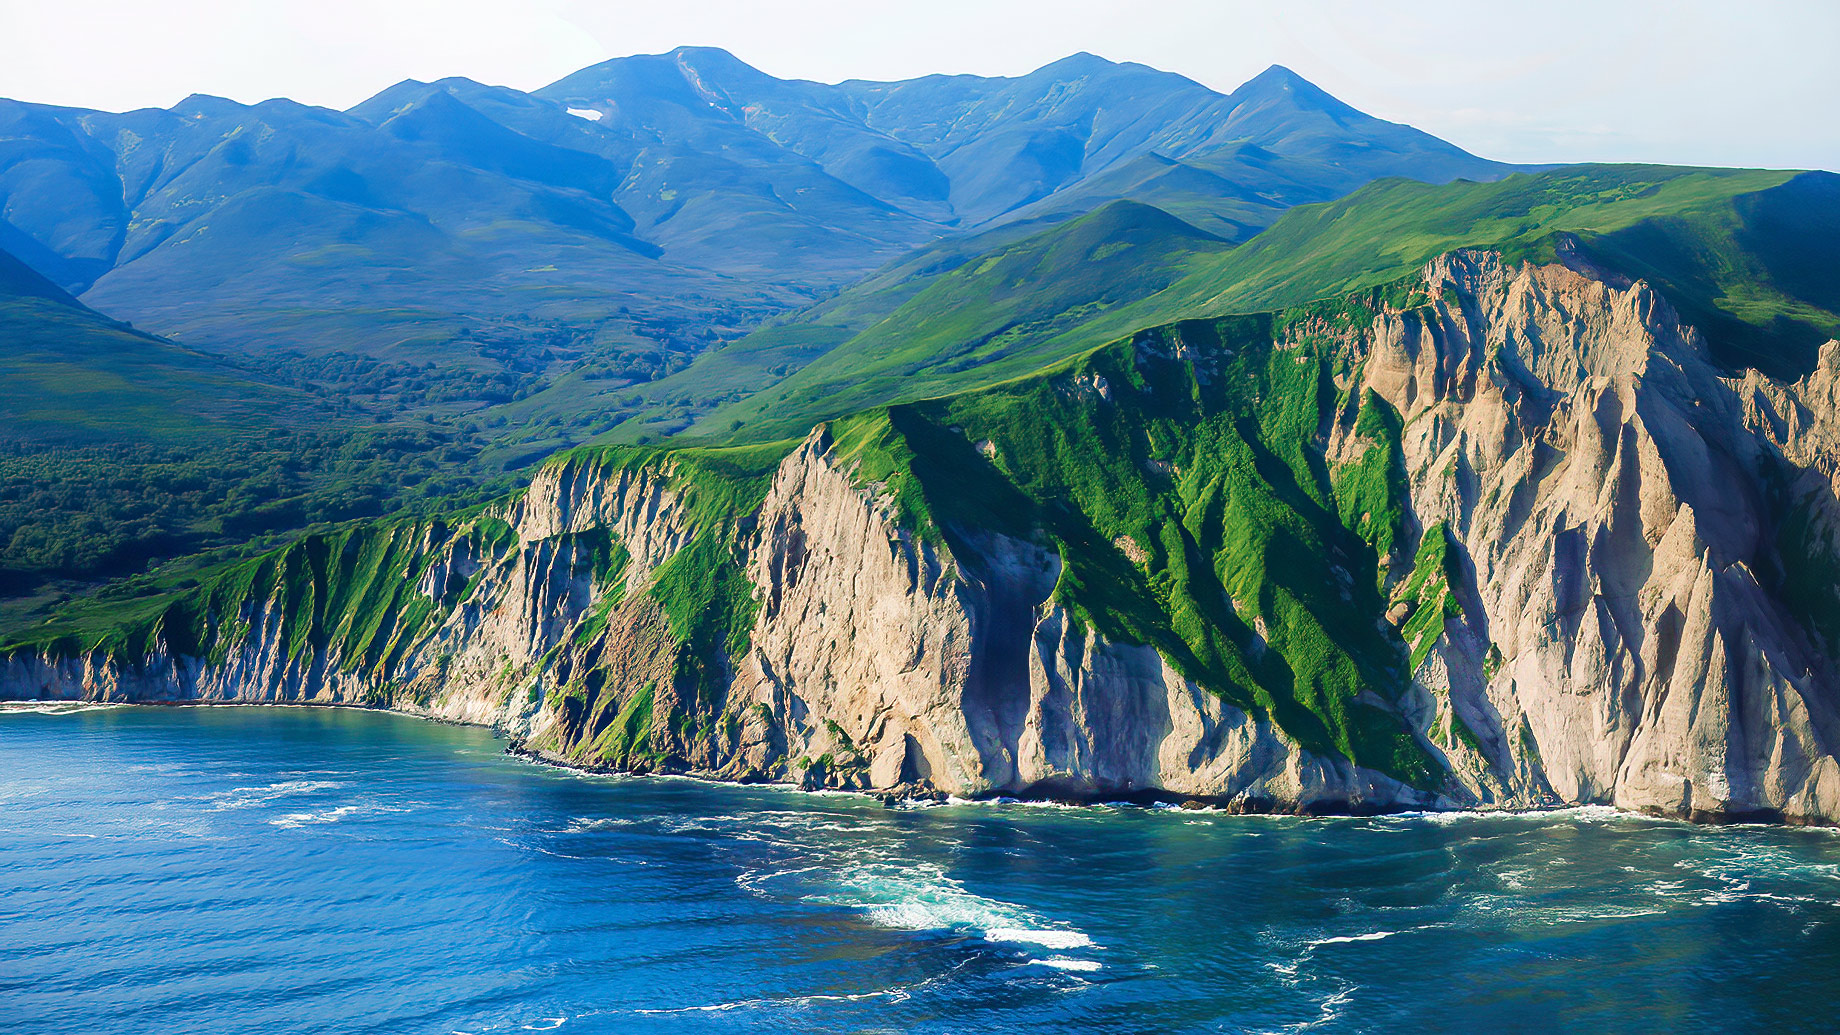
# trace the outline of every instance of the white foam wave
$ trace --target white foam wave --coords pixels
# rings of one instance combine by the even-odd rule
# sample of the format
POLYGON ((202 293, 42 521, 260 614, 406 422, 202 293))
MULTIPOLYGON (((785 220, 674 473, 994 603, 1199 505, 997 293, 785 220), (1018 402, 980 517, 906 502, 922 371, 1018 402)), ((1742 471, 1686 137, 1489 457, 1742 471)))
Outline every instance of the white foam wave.
POLYGON ((55 715, 64 715, 124 708, 129 706, 123 703, 96 703, 18 702, 0 702, 0 713, 55 715))
POLYGON ((1495 875, 1502 885, 1508 888, 1516 890, 1525 890, 1528 886, 1528 878, 1533 877, 1533 870, 1502 870, 1495 875))
POLYGON ((1522 810, 1467 810, 1402 812, 1381 818, 1385 821, 1403 821, 1443 825, 1513 821, 1566 821, 1576 823, 1649 822, 1667 822, 1605 805, 1582 805, 1561 808, 1522 810))
MULTIPOLYGON (((992 942, 1036 945, 1052 949, 1097 948, 1085 933, 1043 918, 1022 907, 971 892, 933 864, 870 862, 851 865, 838 874, 832 890, 805 896, 805 901, 858 909, 877 925, 906 930, 958 932, 992 942)), ((743 886, 757 891, 771 877, 810 871, 801 870, 766 876, 742 875, 743 886)))
MULTIPOLYGON (((1073 802, 1044 799, 1022 799, 1010 797, 999 797, 991 800, 990 804, 1016 809, 1068 812, 1084 815, 1102 814, 1116 811, 1121 808, 1136 808, 1133 804, 1118 802, 1073 802)), ((960 803, 963 799, 951 799, 953 803, 960 803)))
POLYGON ((796 878, 801 875, 821 868, 814 866, 809 866, 777 870, 748 870, 735 878, 735 883, 745 891, 770 897, 770 888, 773 883, 788 878, 796 878))
POLYGON ((240 787, 216 794, 206 796, 204 800, 213 801, 212 811, 219 811, 260 807, 277 799, 304 795, 345 786, 342 781, 322 780, 288 780, 261 786, 240 787))
POLYGON ((1068 958, 1057 956, 1035 961, 1040 964, 1058 970, 1078 972, 1090 972, 1102 969, 1102 965, 1099 961, 1068 958))
POLYGON ((289 813, 269 820, 270 825, 287 829, 296 829, 311 825, 332 824, 352 816, 405 812, 405 808, 369 803, 343 805, 325 811, 289 813))
POLYGON ((508 847, 521 851, 529 851, 547 855, 557 858, 579 861, 592 861, 597 857, 574 854, 555 850, 533 842, 513 839, 504 837, 494 837, 495 841, 508 847))
POLYGON ((1327 945, 1377 941, 1394 936, 1403 932, 1391 931, 1379 931, 1357 935, 1333 936, 1308 942, 1305 947, 1305 951, 1312 951, 1317 948, 1327 945))
POLYGON ((595 818, 581 817, 575 819, 565 828, 565 832, 572 833, 577 833, 608 829, 613 829, 640 825, 642 821, 634 818, 595 818))
POLYGON ((718 834, 726 839, 765 840, 780 843, 784 837, 768 837, 767 832, 778 835, 832 833, 858 835, 881 827, 879 817, 812 811, 780 810, 752 810, 744 816, 724 817, 705 817, 696 824, 674 828, 673 832, 718 834), (715 823, 715 828, 700 824, 715 823))
POLYGON ((983 931, 985 939, 993 941, 1028 943, 1056 949, 1092 947, 1093 943, 1089 937, 1081 932, 1073 930, 1013 928, 993 928, 983 931))
POLYGON ((1338 990, 1319 1004, 1319 1015, 1316 1019, 1293 1027, 1291 1031, 1305 1031, 1329 1024, 1339 1019, 1342 1014, 1341 1008, 1351 1000, 1354 992, 1361 986, 1349 985, 1338 990))
POLYGON ((761 998, 687 1007, 642 1009, 634 1010, 636 1014, 655 1015, 726 1012, 748 1009, 773 1008, 799 1008, 820 1003, 849 1002, 883 999, 893 1002, 905 1001, 912 995, 905 987, 867 992, 848 994, 819 994, 773 998, 761 998))
POLYGON ((952 803, 948 802, 917 798, 897 800, 892 807, 902 810, 920 810, 944 807, 952 803))
POLYGON ((1714 857, 1682 860, 1675 863, 1676 868, 1689 870, 1709 879, 1730 883, 1755 879, 1782 878, 1800 881, 1816 878, 1826 881, 1840 880, 1840 863, 1810 861, 1803 855, 1784 846, 1734 840, 1724 830, 1708 831, 1699 838, 1718 851, 1714 857))
POLYGON ((1294 960, 1288 963, 1270 963, 1266 965, 1287 978, 1294 978, 1302 965, 1309 962, 1318 950, 1329 946, 1375 942, 1402 935, 1444 927, 1445 923, 1430 923, 1394 930, 1380 930, 1354 934, 1330 935, 1303 942, 1294 960))
POLYGON ((515 1020, 489 1024, 476 1030, 455 1028, 450 1035, 486 1035, 491 1032, 503 1030, 515 1025, 518 1030, 529 1031, 550 1031, 558 1029, 570 1022, 600 1015, 604 1012, 596 1009, 569 1016, 539 1017, 528 1023, 520 1023, 515 1020))

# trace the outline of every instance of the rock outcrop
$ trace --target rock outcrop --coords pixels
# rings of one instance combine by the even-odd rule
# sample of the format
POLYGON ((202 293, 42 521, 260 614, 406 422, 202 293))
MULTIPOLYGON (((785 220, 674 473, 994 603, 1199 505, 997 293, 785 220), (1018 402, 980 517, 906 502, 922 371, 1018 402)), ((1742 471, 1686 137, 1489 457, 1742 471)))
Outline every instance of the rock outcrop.
MULTIPOLYGON (((1271 363, 1323 364, 1324 406, 1305 446, 1326 479, 1369 463, 1397 516, 1378 519, 1377 489, 1334 488, 1349 531, 1329 546, 1333 591, 1300 603, 1341 644, 1381 634, 1386 658, 1347 648, 1373 680, 1339 697, 1298 677, 1294 703, 1271 691, 1274 671, 1303 673, 1285 610, 1264 599, 1201 600, 1242 626, 1213 668, 1183 655, 1188 616, 1169 617, 1167 637, 1125 635, 1099 617, 1065 544, 1036 525, 915 509, 909 494, 940 474, 881 470, 826 426, 756 473, 687 453, 577 454, 544 469, 523 496, 463 521, 391 531, 408 560, 375 576, 414 586, 386 607, 379 588, 319 586, 363 550, 325 551, 313 591, 202 595, 133 637, 16 649, 0 662, 0 696, 144 700, 256 700, 377 704, 504 728, 543 756, 579 764, 954 795, 1196 798, 1242 808, 1322 811, 1609 804, 1673 815, 1840 823, 1840 681, 1833 658, 1840 617, 1840 342, 1798 383, 1720 371, 1701 340, 1651 288, 1568 265, 1506 265, 1496 254, 1460 252, 1432 261, 1404 298, 1351 309, 1360 319, 1278 321, 1271 363)), ((1168 602, 1176 552, 1222 527, 1197 498, 1161 541, 1086 514, 1121 578, 1168 602)), ((1218 391, 1243 348, 1182 327, 1126 344, 1140 364, 1183 364, 1191 383, 1218 391)), ((1153 388, 1085 371, 1043 374, 1082 407, 1119 407, 1153 388)), ((1137 473, 1153 493, 1189 478, 1183 457, 1146 452, 1137 473)), ((1000 434, 960 428, 966 455, 998 472, 1008 463, 1000 434)), ((1278 486, 1302 507, 1331 490, 1278 486)), ((1214 555, 1221 587, 1247 578, 1214 555)))
POLYGON ((1378 322, 1365 380, 1401 412, 1414 509, 1424 524, 1447 523, 1465 547, 1480 608, 1472 635, 1448 637, 1445 669, 1469 691, 1450 690, 1476 729, 1500 734, 1498 768, 1523 774, 1520 793, 1687 815, 1835 818, 1840 802, 1834 665, 1810 628, 1759 580, 1809 559, 1781 556, 1775 481, 1790 478, 1816 497, 1824 526, 1832 529, 1836 344, 1823 350, 1821 368, 1797 385, 1720 377, 1699 339, 1645 283, 1619 288, 1562 266, 1506 268, 1492 255, 1458 254, 1432 262, 1425 275, 1434 296, 1449 288, 1466 303, 1416 327, 1388 317, 1378 322), (1502 661, 1491 676, 1481 650, 1497 651, 1502 661))

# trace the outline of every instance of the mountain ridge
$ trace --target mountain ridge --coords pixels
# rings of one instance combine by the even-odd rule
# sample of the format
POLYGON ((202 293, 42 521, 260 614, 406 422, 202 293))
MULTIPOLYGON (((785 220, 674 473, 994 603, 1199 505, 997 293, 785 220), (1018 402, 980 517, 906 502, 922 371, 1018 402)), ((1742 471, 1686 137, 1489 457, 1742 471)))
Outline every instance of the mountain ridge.
MULTIPOLYGON (((237 338, 277 339, 269 320, 181 314, 155 301, 192 268, 172 252, 178 240, 233 247, 199 232, 211 207, 252 188, 290 188, 306 222, 279 251, 300 251, 315 234, 331 244, 376 241, 380 260, 491 272, 480 300, 531 291, 534 257, 515 270, 457 236, 487 225, 431 198, 437 188, 501 218, 560 222, 559 234, 530 241, 593 258, 601 274, 673 294, 763 291, 780 306, 867 272, 909 247, 973 227, 1032 215, 1015 210, 1059 196, 1081 211, 1098 206, 1065 193, 1066 186, 1125 159, 1179 142, 1187 154, 1230 98, 1172 73, 1090 57, 1006 79, 974 77, 828 85, 774 78, 719 50, 683 48, 664 54, 610 59, 527 94, 454 76, 427 84, 406 79, 341 112, 273 98, 250 106, 198 93, 169 108, 110 113, 0 101, 0 191, 8 213, 0 243, 99 306, 206 347, 248 347, 237 338), (437 230, 435 237, 388 225, 390 212, 412 214, 437 230), (924 128, 933 111, 949 114, 957 129, 932 141, 924 128), (566 106, 607 107, 597 123, 566 114, 566 106), (618 257, 635 246, 651 263, 635 265, 618 257), (239 136, 244 122, 277 145, 239 136), (377 213, 368 225, 340 207, 377 213)), ((1417 149, 1382 169, 1310 173, 1276 186, 1303 199, 1426 159, 1442 179, 1453 159, 1478 176, 1507 170, 1412 131, 1417 149)), ((450 316, 503 319, 515 310, 470 311, 401 276, 380 278, 372 294, 450 316)), ((339 298, 306 270, 268 262, 265 276, 312 307, 339 298)), ((338 322, 302 313, 302 340, 338 322)), ((223 300, 274 312, 227 284, 223 300)), ((568 282, 582 296, 597 293, 577 275, 568 282)), ((1356 135, 1389 125, 1370 120, 1348 131, 1356 135)))

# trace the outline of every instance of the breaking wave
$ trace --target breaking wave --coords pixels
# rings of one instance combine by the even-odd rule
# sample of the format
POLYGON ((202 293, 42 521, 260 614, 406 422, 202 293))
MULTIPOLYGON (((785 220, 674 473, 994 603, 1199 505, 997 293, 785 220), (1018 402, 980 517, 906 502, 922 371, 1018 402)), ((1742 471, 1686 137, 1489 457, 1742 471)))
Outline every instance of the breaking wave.
POLYGON ((807 902, 859 909, 873 922, 886 927, 918 931, 946 931, 970 935, 986 941, 1037 945, 1054 949, 1095 947, 1090 937, 1080 931, 1047 920, 1022 907, 971 892, 935 864, 868 862, 851 865, 834 877, 834 890, 803 896, 807 902))

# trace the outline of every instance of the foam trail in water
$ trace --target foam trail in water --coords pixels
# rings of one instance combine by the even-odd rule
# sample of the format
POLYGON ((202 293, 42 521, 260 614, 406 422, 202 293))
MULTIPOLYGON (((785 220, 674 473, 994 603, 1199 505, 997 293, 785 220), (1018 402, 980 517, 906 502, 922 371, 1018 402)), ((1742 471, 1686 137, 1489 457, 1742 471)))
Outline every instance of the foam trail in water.
POLYGON ((341 805, 321 812, 309 812, 289 813, 268 821, 270 825, 288 829, 296 829, 309 825, 336 823, 350 816, 405 812, 405 808, 368 804, 341 805))
POLYGON ((837 890, 806 897, 806 901, 861 909, 875 924, 916 931, 941 930, 970 934, 991 942, 1031 944, 1053 949, 1096 947, 1089 935, 1045 919, 1013 904, 975 894, 933 864, 863 863, 848 867, 838 876, 837 890))
POLYGON ((744 1000, 689 1007, 638 1009, 632 1012, 644 1015, 657 1015, 703 1013, 717 1013, 760 1008, 800 1008, 822 1003, 854 1002, 883 999, 898 1003, 911 997, 906 987, 860 993, 846 994, 821 994, 744 1000))
POLYGON ((311 794, 319 791, 335 789, 344 786, 344 782, 325 780, 291 780, 278 782, 263 786, 236 787, 228 791, 206 796, 205 800, 213 801, 212 810, 217 811, 258 807, 276 799, 311 794))
POLYGON ((1374 941, 1382 940, 1400 933, 1393 931, 1379 931, 1365 934, 1342 936, 1333 936, 1309 942, 1306 946, 1306 951, 1327 945, 1374 941))
POLYGON ((1382 817, 1377 822, 1387 825, 1403 822, 1416 822, 1442 826, 1473 823, 1489 823, 1507 820, 1532 821, 1554 821, 1574 823, 1670 822, 1625 811, 1606 805, 1580 805, 1553 809, 1513 810, 1463 810, 1404 812, 1382 817))

